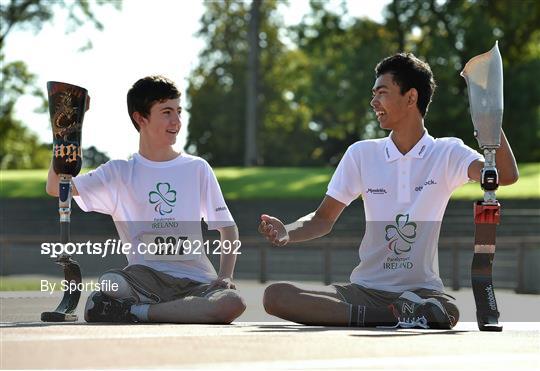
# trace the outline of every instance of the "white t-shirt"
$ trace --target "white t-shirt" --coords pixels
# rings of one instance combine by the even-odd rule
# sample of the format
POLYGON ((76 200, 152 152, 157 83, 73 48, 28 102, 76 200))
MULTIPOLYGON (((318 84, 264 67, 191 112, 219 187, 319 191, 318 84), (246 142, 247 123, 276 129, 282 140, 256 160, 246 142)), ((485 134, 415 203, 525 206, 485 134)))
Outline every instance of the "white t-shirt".
POLYGON ((201 219, 205 220, 210 230, 236 225, 226 205, 216 178, 209 164, 199 157, 183 154, 172 160, 163 162, 150 161, 139 154, 135 154, 129 161, 113 160, 84 175, 75 177, 73 181, 80 195, 74 198, 83 211, 94 211, 111 215, 114 221, 122 243, 130 243, 132 247, 127 255, 128 265, 142 264, 164 273, 181 278, 185 277, 201 282, 209 282, 217 277, 217 273, 204 252, 208 250, 202 243, 201 219), (168 242, 176 249, 156 250, 150 243, 168 242))
POLYGON ((421 288, 443 291, 444 287, 439 276, 437 246, 442 218, 452 192, 468 181, 468 167, 473 161, 483 158, 480 154, 465 145, 459 138, 433 138, 426 132, 418 143, 405 155, 401 154, 390 137, 380 139, 359 141, 350 146, 339 164, 328 186, 327 195, 347 205, 362 194, 366 219, 366 230, 359 249, 360 263, 353 271, 350 277, 351 282, 367 287, 392 292, 399 292, 421 288))

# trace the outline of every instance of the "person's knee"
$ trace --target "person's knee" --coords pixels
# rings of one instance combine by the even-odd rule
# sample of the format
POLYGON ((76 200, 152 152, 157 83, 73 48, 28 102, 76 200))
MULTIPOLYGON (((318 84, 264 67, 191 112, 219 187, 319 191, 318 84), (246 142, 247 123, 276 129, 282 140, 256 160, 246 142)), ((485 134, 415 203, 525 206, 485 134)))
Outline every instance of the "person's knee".
POLYGON ((216 321, 218 323, 224 323, 229 324, 237 318, 244 312, 246 308, 246 304, 243 298, 234 290, 225 290, 214 302, 212 310, 212 316, 216 321))
POLYGON ((130 284, 127 281, 121 274, 109 272, 102 275, 98 280, 100 284, 101 288, 101 292, 110 297, 116 299, 124 299, 133 297, 134 295, 133 291, 130 284))
POLYGON ((298 290, 293 284, 285 282, 281 282, 269 285, 265 290, 263 297, 263 305, 267 313, 272 315, 276 315, 281 314, 285 310, 287 305, 291 302, 291 298, 293 294, 297 292, 298 290))

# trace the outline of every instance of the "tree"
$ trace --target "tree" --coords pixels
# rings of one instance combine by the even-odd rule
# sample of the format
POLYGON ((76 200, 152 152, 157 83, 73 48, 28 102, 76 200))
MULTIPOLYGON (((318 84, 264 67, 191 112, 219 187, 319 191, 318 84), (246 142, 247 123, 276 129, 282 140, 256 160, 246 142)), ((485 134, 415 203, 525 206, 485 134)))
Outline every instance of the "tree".
MULTIPOLYGON (((405 47, 430 63, 439 87, 436 92, 426 120, 430 133, 436 136, 456 136, 462 138, 468 145, 476 147, 468 106, 466 84, 459 74, 468 60, 474 56, 489 50, 498 38, 504 66, 504 84, 505 108, 503 122, 503 127, 511 143, 518 161, 540 161, 540 149, 537 144, 540 136, 540 86, 531 82, 540 79, 540 3, 533 0, 511 1, 495 1, 479 0, 475 1, 395 0, 388 8, 386 14, 386 23, 394 29, 405 30, 405 47)), ((400 38, 400 32, 394 31, 395 38, 400 38)))
POLYGON ((95 168, 104 163, 105 163, 111 159, 104 153, 100 151, 94 146, 91 146, 83 150, 83 167, 88 168, 95 168))
MULTIPOLYGON (((537 144, 540 133, 540 85, 533 82, 540 78, 540 2, 533 0, 512 1, 492 0, 395 0, 386 7, 384 20, 381 24, 367 19, 347 19, 345 9, 331 10, 327 2, 311 1, 311 10, 299 25, 286 30, 276 11, 276 2, 264 1, 261 6, 260 55, 260 78, 261 94, 258 98, 260 117, 257 139, 261 165, 313 165, 337 163, 348 146, 357 140, 381 137, 388 134, 380 129, 370 106, 371 91, 375 78, 373 67, 383 58, 400 51, 410 51, 430 63, 439 87, 425 119, 429 133, 437 137, 454 136, 461 138, 473 148, 477 146, 468 109, 466 83, 458 74, 471 57, 489 50, 497 38, 503 57, 505 80, 505 109, 503 126, 519 161, 540 161, 540 148, 537 144), (288 31, 294 45, 284 45, 278 34, 288 31)), ((201 55, 200 64, 191 76, 188 90, 189 110, 191 114, 188 150, 207 158, 216 165, 241 165, 245 146, 244 128, 245 122, 247 41, 248 5, 241 2, 208 2, 199 35, 206 40, 207 46, 201 55)))
POLYGON ((384 134, 379 128, 369 103, 371 99, 371 90, 374 80, 374 67, 381 58, 390 54, 396 49, 396 44, 392 41, 390 31, 383 26, 367 19, 354 19, 348 24, 344 23, 345 9, 338 13, 328 9, 324 3, 312 1, 310 12, 298 26, 292 28, 298 48, 309 62, 306 72, 309 76, 309 83, 302 85, 296 95, 299 102, 308 107, 311 112, 310 126, 318 133, 320 140, 317 150, 323 163, 336 164, 350 144, 362 139, 378 137, 384 134))
MULTIPOLYGON (((0 55, 2 91, 0 99, 0 168, 4 169, 9 168, 47 167, 50 160, 50 155, 44 156, 44 147, 37 139, 21 122, 14 117, 14 106, 19 97, 26 94, 30 94, 40 97, 44 100, 41 90, 35 86, 35 75, 29 71, 24 61, 6 61, 4 50, 5 43, 8 35, 16 29, 37 31, 46 23, 52 21, 56 10, 61 9, 67 10, 68 30, 73 30, 81 25, 86 21, 90 21, 99 31, 104 27, 94 15, 93 4, 99 6, 107 4, 113 6, 117 9, 121 8, 122 0, 98 0, 94 2, 84 1, 67 1, 59 0, 52 2, 36 0, 7 0, 0 2, 0 55)), ((90 47, 92 43, 88 42, 86 48, 90 47)), ((46 106, 45 100, 42 106, 46 106)))
POLYGON ((536 1, 482 1, 393 0, 385 9, 385 20, 382 25, 365 19, 357 19, 345 24, 344 19, 345 14, 327 9, 325 3, 311 1, 311 13, 296 28, 296 43, 309 61, 310 81, 298 95, 311 110, 313 123, 322 136, 320 147, 325 161, 335 164, 349 144, 357 140, 384 136, 371 112, 369 91, 374 81, 373 68, 380 59, 400 51, 410 51, 430 63, 439 87, 426 117, 426 125, 431 134, 437 137, 457 136, 473 147, 477 146, 468 109, 466 84, 459 74, 467 61, 474 56, 490 49, 496 39, 500 40, 505 72, 505 111, 503 125, 519 161, 539 161, 540 149, 537 144, 540 131, 540 85, 529 83, 540 77, 540 4, 536 1))
POLYGON ((259 40, 260 8, 261 0, 252 0, 249 16, 249 24, 248 39, 249 41, 247 74, 248 74, 246 89, 247 90, 245 142, 246 144, 244 162, 245 166, 252 166, 257 164, 257 142, 256 133, 258 125, 258 100, 259 90, 258 86, 259 60, 259 40))
MULTIPOLYGON (((198 34, 206 40, 207 46, 200 55, 200 63, 190 77, 188 89, 188 109, 190 113, 190 121, 187 150, 208 159, 214 165, 242 165, 244 160, 245 134, 246 71, 248 48, 248 4, 233 1, 207 2, 207 8, 201 20, 202 26, 198 34)), ((291 95, 301 79, 294 75, 298 67, 306 62, 296 52, 288 50, 278 37, 280 29, 285 29, 276 13, 277 1, 263 1, 260 8, 261 20, 259 37, 260 55, 260 94, 257 98, 261 120, 257 135, 259 163, 273 166, 289 164, 308 164, 317 139, 316 135, 307 128, 306 108, 292 101, 291 95)))

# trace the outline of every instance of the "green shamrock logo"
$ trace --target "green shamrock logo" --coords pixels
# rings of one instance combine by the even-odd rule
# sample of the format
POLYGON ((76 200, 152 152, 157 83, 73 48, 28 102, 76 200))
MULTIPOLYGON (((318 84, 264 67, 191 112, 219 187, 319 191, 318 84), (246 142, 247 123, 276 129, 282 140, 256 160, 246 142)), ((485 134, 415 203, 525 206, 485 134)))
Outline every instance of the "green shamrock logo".
POLYGON ((149 192, 149 200, 150 204, 156 204, 154 208, 156 212, 163 216, 172 212, 174 205, 176 201, 176 191, 172 190, 169 183, 160 183, 162 182, 156 184, 156 191, 149 192))
POLYGON ((385 237, 386 241, 389 241, 388 248, 389 250, 394 252, 397 255, 410 251, 416 235, 417 224, 413 222, 409 222, 409 214, 398 214, 395 219, 396 225, 389 224, 385 228, 386 235, 385 237), (397 245, 400 241, 404 242, 408 246, 401 248, 397 245))

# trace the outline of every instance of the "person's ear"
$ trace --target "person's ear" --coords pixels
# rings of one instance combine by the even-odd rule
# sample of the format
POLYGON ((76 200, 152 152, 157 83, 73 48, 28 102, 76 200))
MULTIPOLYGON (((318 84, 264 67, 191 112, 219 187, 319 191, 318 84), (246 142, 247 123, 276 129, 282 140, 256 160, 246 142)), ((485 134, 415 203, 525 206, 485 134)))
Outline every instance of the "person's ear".
POLYGON ((415 88, 411 88, 407 93, 408 97, 408 105, 411 106, 416 106, 416 105, 418 98, 418 93, 416 89, 415 88))
POLYGON ((143 115, 136 111, 137 112, 134 112, 132 116, 134 120, 139 126, 139 128, 141 128, 145 126, 148 121, 143 115))

